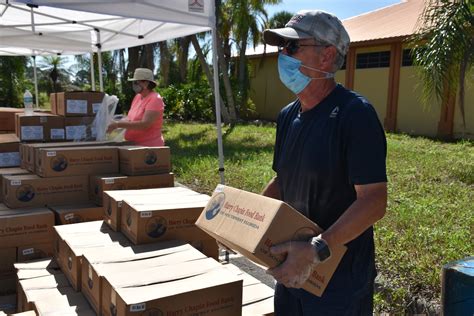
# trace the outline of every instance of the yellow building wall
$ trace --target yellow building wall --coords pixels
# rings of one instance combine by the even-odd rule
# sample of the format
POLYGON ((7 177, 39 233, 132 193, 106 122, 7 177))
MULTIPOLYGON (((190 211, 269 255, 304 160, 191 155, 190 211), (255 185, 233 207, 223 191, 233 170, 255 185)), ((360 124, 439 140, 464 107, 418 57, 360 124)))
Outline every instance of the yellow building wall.
POLYGON ((467 76, 465 91, 464 109, 465 115, 466 129, 464 129, 461 113, 458 100, 457 100, 454 119, 453 134, 455 138, 463 138, 474 139, 474 69, 467 76))
POLYGON ((282 84, 279 78, 277 66, 277 55, 270 56, 266 56, 264 60, 260 58, 254 58, 250 60, 252 67, 252 71, 250 85, 250 98, 256 106, 257 118, 267 120, 275 121, 281 109, 295 99, 295 95, 282 84))
POLYGON ((401 67, 400 74, 400 80, 398 101, 397 122, 397 131, 414 135, 419 135, 433 137, 437 136, 438 124, 440 119, 441 109, 441 101, 433 99, 430 106, 424 106, 420 100, 422 92, 420 80, 417 76, 414 67, 410 66, 411 67, 401 67))
MULTIPOLYGON (((416 75, 414 67, 401 67, 400 74, 397 120, 397 131, 414 135, 436 137, 441 111, 440 101, 433 100, 431 106, 426 107, 420 102, 421 90, 421 84, 416 75)), ((256 118, 275 121, 281 109, 296 98, 294 94, 285 87, 279 79, 277 64, 277 55, 267 55, 262 63, 261 57, 249 59, 252 65, 250 87, 250 97, 256 108, 256 118)), ((356 69, 354 76, 354 90, 368 99, 374 107, 382 124, 386 116, 388 94, 389 68, 356 69)), ((465 100, 466 130, 463 134, 462 120, 458 103, 456 105, 453 132, 455 138, 467 138, 474 139, 474 70, 468 75, 465 100)), ((374 47, 362 47, 357 49, 356 54, 391 50, 389 45, 374 47)), ((344 85, 345 81, 345 70, 341 70, 336 73, 336 81, 344 85)))
POLYGON ((372 104, 376 111, 379 119, 382 125, 386 116, 386 111, 388 92, 388 87, 389 67, 385 68, 380 68, 358 69, 355 70, 354 79, 354 91, 362 95, 372 104))
MULTIPOLYGON (((273 56, 267 56, 262 63, 262 58, 254 58, 250 59, 251 66, 250 83, 250 98, 255 105, 256 114, 256 118, 273 121, 275 121, 281 109, 288 104, 296 99, 295 95, 281 83, 278 72, 277 63, 277 55, 273 56)), ((341 70, 336 73, 335 77, 336 81, 344 85, 345 79, 345 70, 341 70)))

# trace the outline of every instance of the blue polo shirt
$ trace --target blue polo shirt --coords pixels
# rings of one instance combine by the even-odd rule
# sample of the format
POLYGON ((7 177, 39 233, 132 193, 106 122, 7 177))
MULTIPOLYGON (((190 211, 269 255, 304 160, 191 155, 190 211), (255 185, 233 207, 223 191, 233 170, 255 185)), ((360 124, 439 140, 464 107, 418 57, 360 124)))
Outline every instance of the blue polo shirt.
MULTIPOLYGON (((278 118, 273 168, 277 174, 282 199, 324 229, 329 228, 347 209, 356 199, 356 192, 354 186, 387 181, 386 170, 386 141, 384 132, 373 106, 364 98, 338 84, 328 96, 312 109, 301 113, 301 105, 299 100, 292 102, 281 111, 278 118)), ((372 226, 357 238, 347 244, 348 250, 330 282, 325 293, 354 293, 360 291, 369 280, 375 278, 375 269, 373 231, 372 226)))

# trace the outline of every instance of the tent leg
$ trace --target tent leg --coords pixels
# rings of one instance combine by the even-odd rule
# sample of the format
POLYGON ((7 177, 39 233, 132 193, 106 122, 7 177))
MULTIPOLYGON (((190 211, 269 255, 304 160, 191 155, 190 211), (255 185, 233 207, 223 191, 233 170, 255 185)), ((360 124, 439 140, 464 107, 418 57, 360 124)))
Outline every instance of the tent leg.
POLYGON ((102 69, 102 65, 101 46, 100 32, 97 28, 96 30, 97 34, 97 43, 96 45, 98 49, 98 60, 99 78, 99 84, 100 92, 103 92, 104 90, 103 86, 102 69))
POLYGON ((92 51, 90 54, 90 60, 91 78, 91 87, 92 91, 96 91, 95 80, 95 75, 94 58, 94 54, 92 51))
POLYGON ((39 100, 38 85, 37 74, 36 57, 35 55, 32 56, 33 60, 33 64, 34 78, 34 82, 36 107, 35 109, 38 110, 39 108, 39 100))
POLYGON ((215 107, 216 117, 216 121, 217 137, 218 145, 219 167, 220 183, 225 185, 224 170, 224 159, 222 138, 221 121, 220 99, 219 80, 219 76, 217 50, 217 41, 216 34, 217 30, 214 26, 212 30, 213 54, 213 64, 214 86, 215 107))
POLYGON ((99 87, 101 92, 105 91, 104 90, 103 86, 102 69, 102 60, 101 51, 99 48, 98 53, 98 60, 99 78, 99 87))

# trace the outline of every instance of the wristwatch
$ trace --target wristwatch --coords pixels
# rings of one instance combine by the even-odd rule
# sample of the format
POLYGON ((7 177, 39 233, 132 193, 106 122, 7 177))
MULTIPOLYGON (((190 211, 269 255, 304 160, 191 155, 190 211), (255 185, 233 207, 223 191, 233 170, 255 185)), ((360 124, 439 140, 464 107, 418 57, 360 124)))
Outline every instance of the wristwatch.
POLYGON ((321 238, 321 235, 311 238, 310 242, 312 246, 313 246, 315 250, 315 254, 314 263, 318 263, 323 262, 330 258, 331 254, 329 247, 325 240, 321 238))

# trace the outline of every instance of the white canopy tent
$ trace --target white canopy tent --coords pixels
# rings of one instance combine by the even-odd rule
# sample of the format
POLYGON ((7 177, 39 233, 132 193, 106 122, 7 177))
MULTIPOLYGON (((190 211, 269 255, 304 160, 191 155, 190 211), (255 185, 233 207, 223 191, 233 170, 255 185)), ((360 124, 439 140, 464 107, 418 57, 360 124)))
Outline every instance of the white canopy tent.
POLYGON ((49 52, 61 54, 95 52, 99 52, 99 70, 101 67, 100 52, 146 44, 184 36, 211 30, 213 35, 213 60, 216 120, 218 146, 220 180, 224 184, 224 172, 219 87, 216 47, 215 11, 213 0, 163 0, 159 1, 147 0, 41 0, 37 1, 23 0, 0 0, 0 55, 35 55, 49 52))

